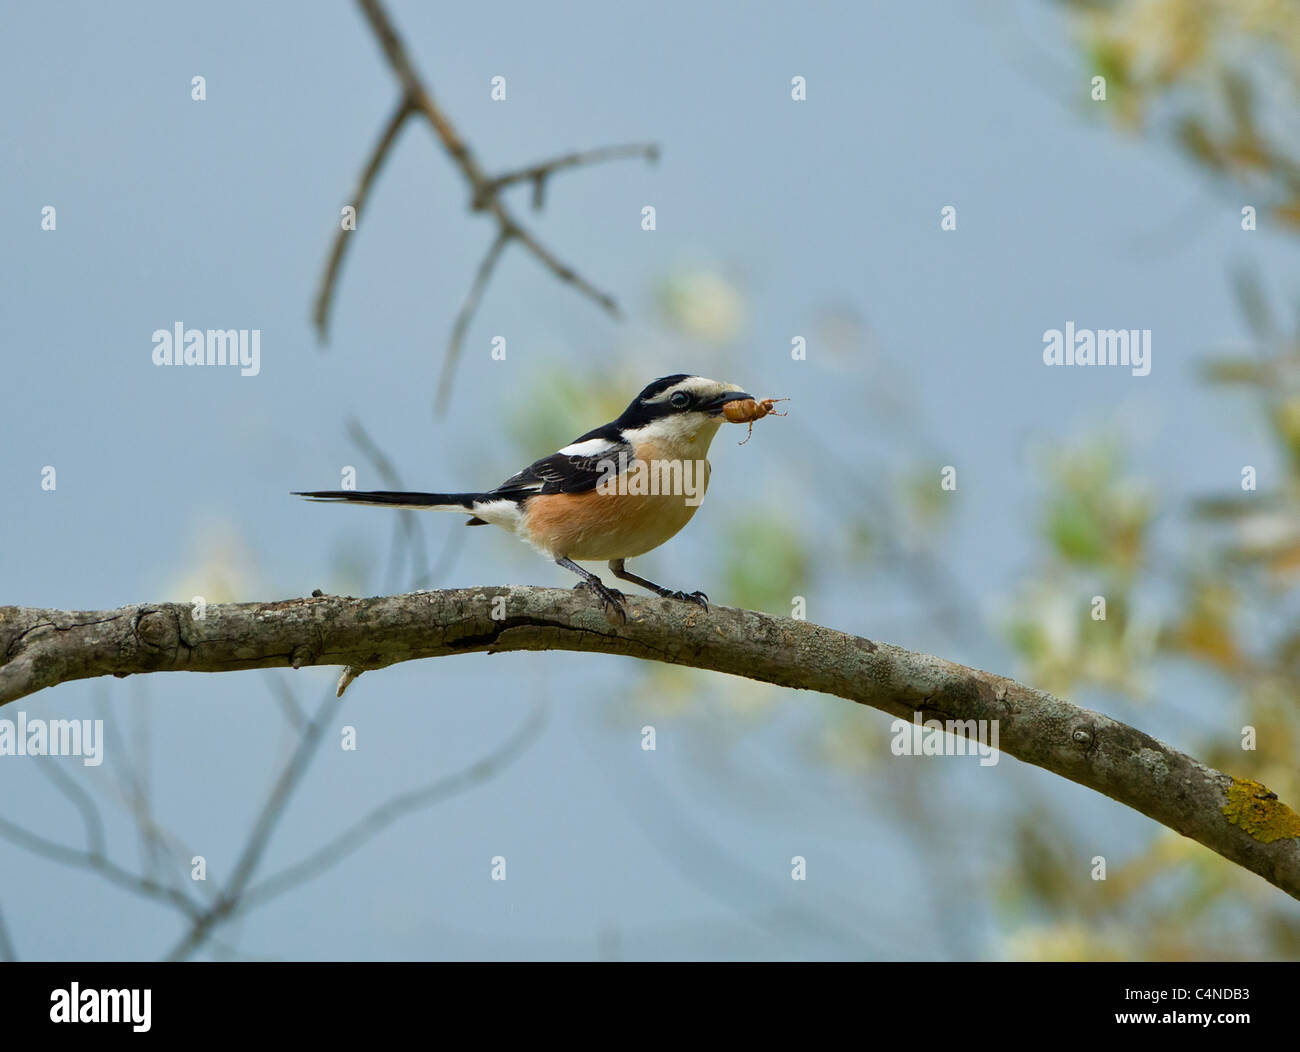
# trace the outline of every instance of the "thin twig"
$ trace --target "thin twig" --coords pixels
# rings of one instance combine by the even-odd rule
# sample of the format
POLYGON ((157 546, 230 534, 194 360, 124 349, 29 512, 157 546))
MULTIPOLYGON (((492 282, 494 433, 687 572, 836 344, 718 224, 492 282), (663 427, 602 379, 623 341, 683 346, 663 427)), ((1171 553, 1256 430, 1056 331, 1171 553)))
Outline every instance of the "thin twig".
POLYGON ((485 208, 488 195, 521 182, 532 182, 534 190, 532 205, 536 210, 542 207, 545 182, 551 175, 568 168, 589 165, 617 159, 641 157, 652 163, 659 159, 659 147, 655 144, 638 143, 606 147, 584 151, 575 151, 523 168, 507 172, 492 178, 484 189, 483 196, 474 200, 471 205, 476 209, 485 208))
MULTIPOLYGON (((373 183, 406 120, 415 112, 404 97, 395 109, 373 150, 359 181, 349 200, 358 226, 373 183)), ((350 238, 348 234, 355 233, 340 222, 326 266, 313 310, 313 323, 321 343, 327 342, 329 318, 334 296, 334 290, 350 238)))
POLYGON ((512 220, 510 230, 511 235, 552 271, 556 278, 562 282, 574 285, 578 290, 597 303, 615 318, 621 318, 621 313, 615 298, 599 289, 585 279, 574 269, 560 260, 525 228, 512 220))
POLYGON ((465 529, 454 529, 448 532, 446 541, 437 562, 411 584, 411 591, 429 588, 441 580, 450 572, 462 550, 467 533, 465 529))
POLYGON ((307 720, 298 702, 297 696, 282 674, 276 672, 266 677, 265 681, 286 720, 295 732, 301 733, 307 724, 307 720))
POLYGON ((478 306, 487 283, 501 254, 512 235, 503 229, 492 243, 479 266, 473 283, 456 317, 439 377, 435 402, 438 411, 443 412, 449 399, 452 380, 460 355, 465 333, 478 306))
POLYGON ((75 806, 82 816, 86 840, 86 850, 92 854, 103 855, 106 850, 106 840, 102 816, 93 798, 85 790, 66 774, 55 760, 48 757, 36 764, 37 769, 50 780, 69 801, 75 806))
POLYGON ((68 847, 31 832, 0 816, 0 835, 34 854, 69 865, 83 867, 98 873, 111 883, 144 897, 168 902, 190 916, 198 916, 201 908, 179 891, 122 869, 102 854, 68 847))
MULTIPOLYGON (((47 757, 35 765, 77 809, 82 817, 86 840, 85 855, 92 858, 107 858, 107 844, 102 814, 93 797, 65 772, 55 759, 47 757)), ((162 843, 158 828, 149 816, 145 822, 139 822, 139 812, 133 811, 137 818, 137 826, 142 843, 152 845, 142 862, 147 865, 153 859, 153 866, 137 879, 151 885, 165 887, 179 894, 174 882, 165 885, 157 861, 156 847, 162 843)))
MULTIPOLYGON (((409 509, 398 509, 395 528, 394 542, 391 547, 386 589, 391 590, 396 587, 399 579, 399 569, 403 556, 409 554, 412 567, 428 567, 428 558, 423 535, 419 528, 415 512, 409 509), (398 543, 403 537, 406 545, 398 543)), ((398 491, 405 489, 402 479, 391 459, 372 438, 357 418, 351 416, 346 423, 346 430, 350 438, 370 464, 388 489, 398 491)))
POLYGON ((241 908, 246 909, 259 905, 297 886, 314 879, 358 849, 368 840, 406 814, 460 793, 489 779, 513 762, 536 738, 545 724, 545 711, 539 706, 534 708, 525 724, 492 753, 454 774, 439 779, 425 786, 396 795, 353 824, 307 857, 289 866, 248 889, 241 908))
MULTIPOLYGON (((160 855, 174 865, 177 856, 193 857, 172 833, 159 825, 153 818, 145 780, 137 770, 136 760, 131 750, 127 749, 117 719, 115 707, 107 704, 106 691, 95 691, 92 703, 104 724, 105 748, 120 761, 111 767, 113 788, 118 800, 132 817, 136 829, 142 865, 146 871, 142 878, 161 885, 158 862, 160 855), (120 765, 123 775, 117 772, 120 765)), ((175 887, 173 871, 168 873, 169 886, 175 887)))
POLYGON ((0 960, 7 962, 16 962, 18 958, 17 951, 4 919, 3 909, 0 907, 0 960))
POLYGON ((136 822, 142 867, 147 878, 157 880, 161 870, 161 845, 152 811, 151 768, 152 753, 149 702, 148 694, 143 692, 134 701, 130 711, 131 727, 133 733, 130 755, 136 781, 136 791, 132 804, 132 813, 136 822))
POLYGON ((302 733, 296 748, 273 785, 229 879, 216 901, 192 921, 191 928, 166 957, 169 961, 186 960, 204 943, 215 926, 231 914, 237 906, 287 805, 316 752, 326 728, 333 719, 341 703, 339 698, 327 694, 314 716, 302 733))
MULTIPOLYGON (((578 274, 518 222, 501 197, 502 191, 524 180, 534 183, 533 208, 541 208, 546 180, 558 171, 629 157, 642 157, 653 162, 660 156, 655 144, 629 144, 563 154, 549 160, 490 177, 418 75, 401 38, 379 0, 357 1, 402 89, 400 100, 370 155, 352 199, 358 218, 375 178, 392 149, 405 120, 416 113, 425 119, 469 186, 471 211, 489 213, 497 224, 497 233, 480 266, 474 283, 454 323, 438 384, 437 409, 443 411, 463 339, 498 259, 509 241, 515 240, 562 283, 568 284, 616 318, 620 316, 615 298, 578 274)), ((313 319, 320 341, 325 343, 339 274, 350 231, 339 226, 315 301, 313 319)))

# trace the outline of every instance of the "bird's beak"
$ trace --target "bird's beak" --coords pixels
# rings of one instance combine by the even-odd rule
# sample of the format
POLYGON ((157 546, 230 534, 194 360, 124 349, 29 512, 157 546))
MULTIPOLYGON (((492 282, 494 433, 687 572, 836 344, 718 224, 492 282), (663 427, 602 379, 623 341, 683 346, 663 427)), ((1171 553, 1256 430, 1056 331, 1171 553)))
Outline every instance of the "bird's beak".
POLYGON ((712 415, 721 415, 724 405, 736 401, 753 399, 753 396, 746 392, 738 390, 725 392, 706 403, 704 408, 712 415))

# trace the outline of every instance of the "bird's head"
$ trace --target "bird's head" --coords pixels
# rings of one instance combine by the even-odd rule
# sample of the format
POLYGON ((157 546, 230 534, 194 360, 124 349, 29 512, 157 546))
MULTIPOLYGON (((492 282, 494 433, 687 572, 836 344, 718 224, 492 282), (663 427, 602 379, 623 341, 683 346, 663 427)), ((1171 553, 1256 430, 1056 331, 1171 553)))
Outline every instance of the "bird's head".
POLYGON ((699 453, 704 453, 723 420, 723 407, 730 402, 753 398, 737 385, 685 374, 675 374, 654 380, 641 391, 616 422, 624 434, 642 441, 651 441, 671 446, 682 444, 697 445, 699 453))

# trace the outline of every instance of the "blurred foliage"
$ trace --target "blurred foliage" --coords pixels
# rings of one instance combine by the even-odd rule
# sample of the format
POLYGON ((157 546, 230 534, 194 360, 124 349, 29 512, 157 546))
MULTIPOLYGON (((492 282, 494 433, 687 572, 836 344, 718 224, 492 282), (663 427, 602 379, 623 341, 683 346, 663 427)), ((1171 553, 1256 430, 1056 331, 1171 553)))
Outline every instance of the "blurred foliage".
MULTIPOLYGON (((1036 686, 1058 691, 1097 685, 1142 703, 1144 674, 1161 663, 1214 676, 1215 691, 1230 699, 1200 730, 1189 726, 1177 745, 1222 770, 1262 781, 1287 801, 1300 800, 1300 634, 1295 570, 1300 561, 1300 468, 1291 406, 1297 397, 1297 335, 1283 335, 1262 313, 1263 294, 1255 287, 1238 297, 1260 343, 1248 357, 1216 357, 1203 372, 1211 383, 1253 394, 1279 467, 1256 464, 1260 488, 1220 492, 1194 502, 1180 517, 1190 541, 1175 565, 1159 567, 1150 555, 1154 502, 1151 494, 1127 477, 1116 447, 1088 442, 1048 464, 1044 560, 1008 620, 1009 635, 1036 686), (1107 619, 1094 621, 1089 608, 1091 589, 1107 598, 1107 619), (1173 597, 1158 608, 1149 600, 1138 617, 1139 597, 1162 590, 1173 597), (1242 747, 1248 728, 1255 733, 1254 749, 1242 747)), ((1183 838, 1162 830, 1135 856, 1111 864, 1105 882, 1091 882, 1084 863, 1097 849, 1082 841, 1062 815, 1024 814, 1013 860, 1007 867, 1003 912, 1016 928, 1003 950, 1008 956, 1163 959, 1295 958, 1300 952, 1300 916, 1253 876, 1183 838)))
POLYGON ((1154 502, 1148 489, 1124 475, 1118 444, 1111 439, 1086 440, 1055 455, 1044 467, 1051 484, 1045 496, 1043 527, 1047 543, 1047 563, 1018 594, 1006 625, 1009 638, 1026 665, 1025 677, 1041 689, 1065 695, 1084 683, 1141 694, 1153 654, 1159 626, 1136 612, 1135 585, 1149 545, 1154 502))
POLYGON ((618 370, 595 363, 581 371, 566 369, 558 363, 543 369, 532 369, 516 389, 528 392, 527 400, 512 399, 507 428, 525 464, 570 443, 576 438, 575 421, 591 421, 594 427, 596 423, 615 419, 627 406, 630 394, 644 386, 649 377, 632 376, 629 369, 618 370))
MULTIPOLYGON (((1300 334, 1275 317, 1257 275, 1239 271, 1232 285, 1254 345, 1250 353, 1215 356, 1203 365, 1207 383, 1252 398, 1277 464, 1259 464, 1259 489, 1214 491, 1187 506, 1162 505, 1154 487, 1133 475, 1120 441, 1092 436, 1061 449, 1040 466, 1046 484, 1036 516, 1041 543, 999 626, 1034 686, 1071 697, 1094 689, 1127 706, 1168 706, 1181 727, 1176 745, 1222 770, 1263 782, 1294 806, 1300 799, 1300 351, 1300 334), (1153 677, 1168 670, 1209 684, 1210 710, 1193 723, 1182 700, 1151 689, 1153 677), (1161 518, 1185 545, 1173 562, 1153 534, 1161 518), (1105 619, 1095 618, 1093 596, 1105 597, 1105 619), (1255 749, 1242 749, 1244 728, 1254 730, 1255 749)), ((851 705, 794 703, 814 727, 803 738, 807 763, 849 778, 862 806, 905 831, 935 900, 992 899, 1001 933, 976 948, 981 956, 1055 960, 1300 958, 1300 915, 1281 893, 1199 845, 1154 823, 1124 858, 1108 852, 1106 881, 1091 879, 1091 860, 1103 846, 1049 796, 1024 794, 976 822, 976 799, 955 798, 936 767, 888 762, 888 723, 851 705), (991 879, 962 873, 961 835, 969 833, 995 862, 991 879), (1011 834, 988 847, 993 825, 1011 834)), ((1295 0, 1056 0, 1067 12, 1089 74, 1107 77, 1107 102, 1088 106, 1128 134, 1158 136, 1234 195, 1300 232, 1300 3, 1295 0)), ((936 485, 936 465, 950 462, 917 428, 922 391, 907 391, 907 376, 890 375, 871 327, 855 303, 827 305, 811 318, 822 359, 841 376, 871 369, 855 408, 894 443, 885 457, 853 462, 815 421, 796 432, 806 458, 840 483, 817 491, 843 529, 841 538, 809 537, 784 484, 729 506, 713 532, 727 603, 787 614, 792 600, 836 573, 875 598, 874 584, 887 576, 929 609, 946 602, 974 623, 976 605, 952 594, 956 578, 941 562, 958 498, 936 485)), ((642 724, 648 704, 662 717, 694 721, 702 762, 725 770, 728 744, 772 726, 791 705, 789 692, 746 680, 642 661, 627 664, 622 690, 599 699, 599 713, 612 724, 642 724)), ((615 418, 645 381, 637 354, 585 355, 568 370, 558 358, 519 378, 507 426, 522 464, 569 443, 580 427, 615 418)), ((743 287, 719 266, 692 263, 668 273, 655 290, 660 340, 682 349, 681 364, 727 379, 753 375, 736 348, 751 315, 743 287)), ((260 574, 234 529, 220 524, 196 538, 187 576, 164 589, 183 602, 198 594, 213 602, 254 598, 260 574)), ((338 548, 338 574, 346 581, 371 579, 382 561, 357 545, 338 548)))
POLYGON ((1203 171, 1250 193, 1245 201, 1293 228, 1300 228, 1300 153, 1295 125, 1300 99, 1300 6, 1292 0, 1063 0, 1084 53, 1088 74, 1107 78, 1106 112, 1122 129, 1162 134, 1203 171))
MULTIPOLYGON (((1132 703, 1165 704, 1181 717, 1186 705, 1147 696, 1143 682, 1157 668, 1208 679, 1225 704, 1180 736, 1178 746, 1235 775, 1257 778, 1293 804, 1300 796, 1300 633, 1296 573, 1300 566, 1300 335, 1284 332, 1255 273, 1231 275, 1239 309, 1255 345, 1246 353, 1216 356, 1203 367, 1206 382, 1250 396, 1278 465, 1255 463, 1258 488, 1227 488, 1165 512, 1186 540, 1171 565, 1167 538, 1158 560, 1153 549, 1154 495, 1129 477, 1117 446, 1083 443, 1047 465, 1042 559, 1005 621, 1008 635, 1036 685, 1059 691, 1102 688, 1132 703), (1092 595, 1107 597, 1106 621, 1091 618, 1092 595), (1248 727, 1255 732, 1255 749, 1242 748, 1248 727)), ((1300 5, 1288 0, 1064 0, 1089 73, 1107 77, 1107 99, 1101 111, 1125 132, 1162 137, 1239 201, 1300 230, 1300 5)), ((1038 959, 1225 959, 1294 958, 1300 954, 1300 917, 1282 897, 1242 870, 1168 830, 1159 830, 1131 857, 1110 861, 1106 881, 1093 882, 1084 863, 1097 852, 1062 815, 1042 805, 1019 816, 1014 854, 1002 871, 1001 912, 1013 931, 1004 939, 1004 956, 1038 959)))
POLYGON ((162 594, 170 600, 187 603, 200 596, 207 604, 252 601, 261 596, 272 597, 274 587, 269 585, 237 524, 218 515, 203 520, 190 539, 187 553, 179 564, 185 569, 164 583, 162 594))
MULTIPOLYGON (((1253 397, 1280 466, 1259 465, 1259 489, 1212 492, 1188 505, 1172 504, 1131 470, 1121 439, 1092 435, 1063 446, 1040 466, 1045 485, 1036 518, 1042 542, 999 624, 1029 683, 1068 696, 1098 690, 1109 700, 1178 722, 1177 746, 1234 775, 1258 779, 1293 804, 1300 800, 1300 595, 1300 334, 1285 335, 1256 276, 1238 272, 1233 290, 1256 347, 1204 363, 1206 381, 1253 397), (1190 704, 1166 686, 1190 680, 1209 684, 1190 704), (1242 749, 1247 727, 1255 732, 1255 749, 1242 749)), ((1300 916, 1281 893, 1199 845, 1152 823, 1124 855, 1046 794, 1013 795, 980 819, 953 794, 949 769, 887 762, 888 724, 847 705, 800 706, 807 765, 848 779, 863 807, 902 831, 925 883, 920 898, 938 914, 984 881, 999 933, 948 942, 951 955, 1067 960, 1295 958, 1300 955, 1300 916), (990 850, 987 831, 994 821, 1014 832, 990 850), (1092 880, 1092 859, 1106 853, 1106 880, 1092 880), (992 873, 963 860, 969 854, 991 861, 992 873)), ((788 614, 792 597, 845 574, 877 605, 877 584, 888 579, 939 623, 941 606, 958 612, 959 629, 978 634, 977 602, 959 593, 959 576, 944 564, 957 498, 936 485, 937 466, 952 461, 921 431, 914 378, 895 370, 855 305, 827 304, 811 318, 828 366, 861 381, 857 408, 890 443, 882 456, 851 460, 818 427, 789 423, 804 457, 841 482, 810 493, 843 528, 838 537, 806 535, 794 501, 770 496, 798 491, 798 478, 729 506, 713 532, 728 603, 788 614)), ((1300 4, 1288 0, 1062 0, 1091 74, 1108 78, 1104 114, 1127 133, 1159 135, 1243 202, 1300 229, 1300 127, 1292 127, 1300 97, 1300 4)), ((736 742, 790 722, 789 694, 763 684, 640 662, 624 688, 635 704, 599 706, 610 725, 641 724, 647 714, 690 722, 698 760, 734 788, 782 790, 736 762, 736 742)), ((667 275, 654 290, 659 329, 639 338, 680 351, 681 365, 728 379, 753 375, 737 346, 750 314, 743 287, 714 265, 684 265, 667 275)), ((647 378, 626 366, 641 356, 618 354, 587 359, 567 372, 559 360, 523 380, 508 426, 524 458, 536 457, 576 438, 573 422, 613 419, 647 378)))
POLYGON ((660 283, 657 292, 658 304, 663 318, 677 331, 702 343, 721 346, 729 344, 739 336, 743 328, 746 315, 745 303, 740 289, 725 275, 714 267, 678 267, 660 283))
POLYGON ((1103 440, 1067 451, 1050 468, 1060 486, 1048 497, 1047 530, 1052 547, 1064 562, 1081 567, 1110 569, 1119 579, 1130 578, 1139 566, 1151 519, 1152 497, 1139 485, 1118 476, 1120 450, 1114 442, 1103 440))
POLYGON ((807 592, 813 579, 813 567, 805 533, 779 510, 768 507, 758 514, 729 519, 725 529, 724 578, 726 582, 728 604, 789 616, 793 597, 807 592), (762 567, 762 574, 753 572, 756 566, 762 567))
MULTIPOLYGON (((1300 563, 1300 337, 1283 334, 1254 278, 1237 275, 1237 299, 1257 345, 1251 353, 1214 358, 1203 369, 1208 382, 1253 396, 1281 467, 1259 464, 1259 489, 1212 492, 1186 506, 1169 502, 1127 462, 1123 437, 1091 435, 1062 445, 1039 465, 1045 484, 1036 518, 1042 542, 1020 588, 1009 598, 1000 625, 1031 684, 1069 697, 1096 690, 1126 705, 1163 706, 1180 721, 1177 746, 1232 774, 1259 779, 1288 801, 1300 801, 1300 627, 1295 572, 1300 563), (1167 696, 1168 671, 1208 681, 1194 722, 1186 722, 1187 699, 1167 696), (1255 728, 1255 749, 1242 749, 1245 727, 1255 728)), ((1126 855, 1101 842, 1049 796, 1029 795, 989 816, 1015 831, 996 851, 989 889, 1000 932, 991 942, 951 939, 950 954, 1052 959, 1246 959, 1300 957, 1300 918, 1278 891, 1199 845, 1153 824, 1126 855), (1107 854, 1106 881, 1091 879, 1091 859, 1107 854)), ((937 486, 937 466, 951 461, 920 432, 916 414, 879 400, 876 392, 901 390, 881 356, 864 396, 865 413, 890 412, 893 455, 850 461, 814 427, 798 431, 800 449, 843 483, 811 494, 843 528, 838 537, 809 537, 794 502, 762 493, 730 506, 713 531, 728 603, 788 614, 793 595, 808 595, 833 575, 848 575, 876 603, 878 581, 891 580, 939 621, 939 607, 953 608, 971 631, 977 608, 942 561, 954 524, 956 497, 937 486)), ((887 763, 888 726, 849 706, 801 707, 803 756, 809 766, 849 780, 876 816, 900 826, 928 885, 921 894, 937 910, 989 875, 962 861, 961 837, 985 832, 953 807, 950 773, 921 765, 887 763)), ((719 783, 752 789, 763 781, 737 760, 736 743, 790 721, 789 694, 760 684, 644 662, 626 688, 636 705, 601 707, 602 718, 615 725, 644 721, 648 706, 661 717, 691 722, 697 762, 728 774, 719 783)), ((573 420, 611 419, 647 377, 606 366, 601 374, 553 363, 526 383, 509 425, 524 454, 534 456, 574 439, 573 420), (606 403, 592 407, 593 392, 606 392, 606 403)), ((726 379, 753 372, 728 349, 707 343, 732 331, 700 320, 715 279, 697 272, 675 276, 660 302, 664 330, 697 340, 684 356, 726 379)), ((798 477, 771 489, 797 493, 798 477)), ((728 305, 723 314, 743 317, 744 303, 728 305)))
POLYGON ((902 477, 897 486, 901 500, 900 510, 909 522, 908 536, 914 536, 918 532, 932 533, 946 525, 955 503, 951 490, 943 490, 936 482, 933 465, 916 465, 902 477))

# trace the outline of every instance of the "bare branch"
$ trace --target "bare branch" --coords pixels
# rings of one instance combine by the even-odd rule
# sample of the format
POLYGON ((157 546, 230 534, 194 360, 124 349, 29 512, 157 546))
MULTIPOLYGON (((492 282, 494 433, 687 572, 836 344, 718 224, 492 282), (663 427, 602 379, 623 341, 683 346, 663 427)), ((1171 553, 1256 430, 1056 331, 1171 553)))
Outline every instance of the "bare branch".
POLYGON ((559 281, 573 285, 580 292, 598 304, 615 318, 621 318, 621 313, 616 300, 610 295, 595 287, 569 266, 556 257, 525 228, 511 220, 510 235, 516 239, 541 262, 550 269, 559 281))
POLYGON ((122 869, 102 854, 68 847, 31 832, 0 816, 0 836, 35 854, 65 864, 85 868, 96 872, 113 884, 141 896, 167 902, 191 916, 198 915, 200 907, 178 890, 122 869))
POLYGON ((286 721, 296 733, 302 733, 307 724, 307 719, 300 706, 296 694, 281 675, 268 675, 265 681, 286 721))
MULTIPOLYGON (((106 691, 97 691, 94 703, 104 722, 106 746, 120 759, 113 772, 114 790, 120 802, 131 815, 135 823, 144 879, 160 884, 160 857, 174 864, 178 852, 185 857, 192 857, 192 853, 185 851, 173 834, 159 826, 153 817, 148 787, 147 752, 141 753, 145 770, 139 771, 132 749, 127 748, 119 728, 115 708, 106 703, 106 691), (118 775, 116 768, 121 767, 123 773, 118 775)), ((168 885, 175 887, 174 872, 168 871, 168 885)))
POLYGON ((568 153, 521 169, 510 171, 492 178, 485 187, 481 197, 476 197, 472 204, 475 209, 483 209, 490 194, 521 182, 531 182, 534 190, 532 204, 535 209, 540 209, 544 202, 544 189, 546 180, 553 174, 568 168, 590 165, 616 159, 643 157, 650 162, 657 162, 660 150, 656 144, 639 143, 614 146, 568 153))
MULTIPOLYGON (((494 177, 488 175, 416 71, 405 45, 379 0, 357 1, 401 87, 401 98, 371 154, 352 200, 359 216, 375 176, 384 163, 406 118, 418 114, 427 122, 469 186, 471 210, 492 215, 498 231, 481 264, 469 294, 453 326, 438 385, 437 405, 440 412, 444 407, 466 329, 472 319, 498 259, 507 242, 514 239, 561 282, 568 284, 613 316, 620 316, 614 297, 593 285, 522 227, 502 199, 500 192, 524 180, 533 183, 533 207, 541 208, 546 181, 556 172, 616 159, 639 157, 655 162, 660 154, 655 144, 630 144, 569 153, 494 177)), ((326 341, 336 284, 350 231, 338 230, 314 305, 313 318, 320 341, 326 341)))
MULTIPOLYGON (((404 123, 415 111, 405 98, 400 101, 386 125, 348 202, 354 209, 358 226, 374 180, 386 159, 404 123)), ((355 229, 348 229, 340 223, 335 235, 333 244, 320 285, 313 310, 313 321, 319 341, 323 343, 327 340, 329 321, 336 283, 351 235, 355 233, 355 229)))
POLYGON ((435 399, 436 408, 440 412, 445 410, 455 369, 458 363, 465 333, 481 299, 482 294, 500 256, 512 235, 503 230, 493 242, 479 266, 474 281, 456 318, 447 351, 444 357, 435 399))
MULTIPOLYGON (((386 591, 398 588, 399 570, 402 560, 408 553, 413 567, 428 567, 427 551, 415 512, 409 509, 398 509, 395 525, 394 541, 391 546, 386 591)), ((379 476, 387 489, 400 491, 406 488, 392 460, 373 439, 358 419, 352 417, 347 420, 346 429, 349 437, 379 476)))
POLYGON ((707 610, 665 599, 631 600, 627 623, 612 624, 587 595, 572 590, 488 587, 361 599, 325 596, 269 603, 210 605, 201 621, 187 604, 146 604, 88 613, 0 606, 0 705, 61 682, 96 676, 184 670, 213 672, 313 664, 375 669, 408 660, 465 653, 555 649, 607 653, 719 671, 779 685, 833 694, 908 720, 915 716, 943 721, 997 721, 1001 751, 1096 790, 1197 841, 1300 899, 1300 818, 1259 783, 1221 773, 1130 726, 1003 677, 800 621, 722 607, 707 610))
POLYGON ((336 696, 327 696, 300 735, 297 746, 276 780, 250 833, 229 880, 214 903, 193 919, 191 928, 167 956, 168 960, 177 961, 187 959, 206 941, 215 927, 229 917, 238 906, 273 832, 317 750, 324 732, 338 710, 342 700, 336 696))
POLYGON ((450 572, 461 552, 466 538, 467 530, 455 529, 448 532, 437 562, 411 584, 412 590, 425 589, 439 582, 450 572))
POLYGON ((214 903, 192 919, 190 929, 167 956, 168 960, 185 960, 214 938, 217 928, 250 909, 320 875, 401 816, 453 796, 490 779, 522 753, 540 731, 544 722, 542 709, 536 707, 523 727, 491 754, 463 770, 424 787, 396 795, 304 859, 251 887, 250 882, 274 830, 302 779, 341 703, 341 691, 325 700, 310 723, 302 731, 296 749, 271 790, 229 880, 214 903))
POLYGON ((462 792, 490 779, 516 759, 539 734, 545 722, 543 709, 535 707, 524 725, 492 753, 464 769, 419 788, 396 795, 353 824, 307 857, 247 889, 237 912, 250 909, 317 877, 362 846, 365 842, 404 815, 462 792))
POLYGON ((102 816, 96 803, 89 793, 68 776, 53 758, 47 757, 35 765, 77 809, 81 814, 85 831, 87 853, 94 855, 106 854, 106 838, 102 816))
POLYGON ((7 962, 16 962, 18 958, 17 952, 7 927, 2 909, 0 909, 0 961, 7 962))
MULTIPOLYGON (((192 916, 200 908, 173 883, 164 884, 155 866, 148 872, 138 875, 109 861, 103 817, 97 802, 50 757, 37 762, 37 767, 74 806, 81 815, 87 844, 83 850, 71 848, 33 833, 5 819, 0 819, 0 836, 46 858, 97 872, 114 884, 149 898, 165 901, 192 916)), ((132 790, 122 795, 128 797, 127 804, 136 820, 142 843, 155 847, 172 839, 149 817, 140 815, 134 784, 132 790)), ((156 858, 146 852, 145 865, 156 858)), ((112 725, 106 720, 106 729, 112 725)))

